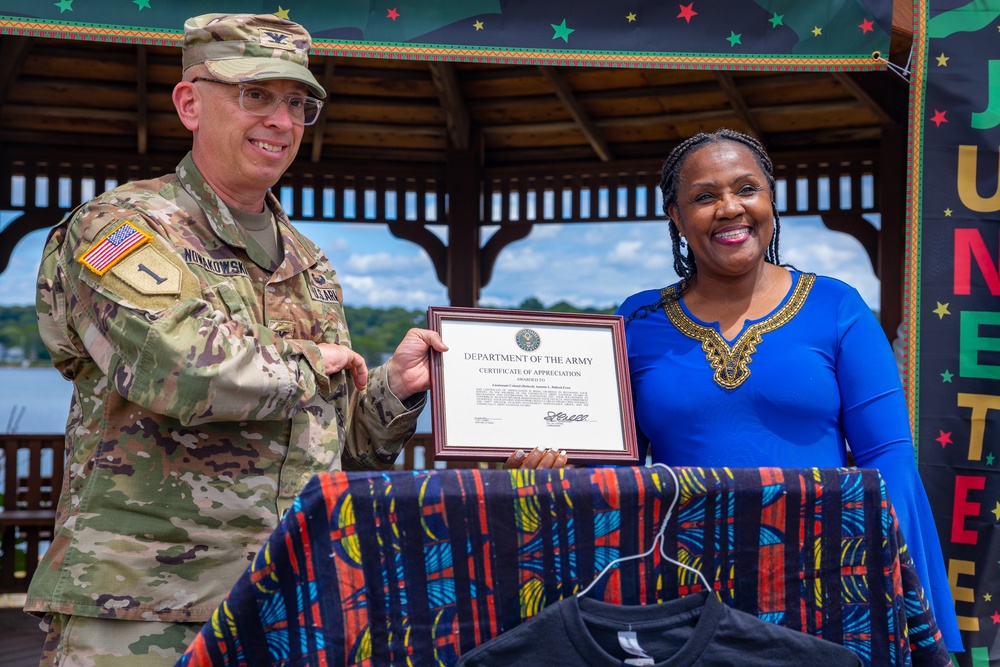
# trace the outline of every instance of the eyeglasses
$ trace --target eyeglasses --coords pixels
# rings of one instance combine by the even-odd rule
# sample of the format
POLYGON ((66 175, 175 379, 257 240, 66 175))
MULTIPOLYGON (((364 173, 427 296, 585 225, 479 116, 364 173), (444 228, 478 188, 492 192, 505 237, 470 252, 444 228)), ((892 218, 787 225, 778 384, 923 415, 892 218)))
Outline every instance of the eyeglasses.
POLYGON ((240 107, 248 113, 259 116, 268 116, 275 112, 279 103, 283 101, 286 105, 290 116, 294 123, 308 126, 315 123, 323 106, 323 101, 309 96, 290 94, 282 96, 262 86, 256 86, 244 83, 234 83, 203 77, 194 77, 191 82, 203 81, 230 86, 238 86, 240 91, 239 100, 240 107))

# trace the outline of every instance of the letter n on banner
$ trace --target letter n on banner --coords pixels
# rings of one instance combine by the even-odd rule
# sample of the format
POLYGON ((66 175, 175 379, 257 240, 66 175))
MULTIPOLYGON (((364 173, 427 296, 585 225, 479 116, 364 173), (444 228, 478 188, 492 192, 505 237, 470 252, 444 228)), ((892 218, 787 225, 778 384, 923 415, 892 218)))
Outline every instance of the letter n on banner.
POLYGON ((915 3, 916 24, 911 92, 910 157, 911 161, 905 316, 908 328, 907 398, 914 424, 920 473, 932 504, 966 652, 952 656, 960 667, 1000 666, 1000 302, 1000 2, 967 3, 931 0, 915 3))

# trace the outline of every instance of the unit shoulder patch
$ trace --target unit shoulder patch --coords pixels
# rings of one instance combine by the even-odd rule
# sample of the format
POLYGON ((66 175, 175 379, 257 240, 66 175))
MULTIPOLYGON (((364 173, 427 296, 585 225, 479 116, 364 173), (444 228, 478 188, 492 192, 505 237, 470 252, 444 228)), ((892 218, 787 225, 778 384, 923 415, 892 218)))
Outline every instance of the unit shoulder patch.
POLYGON ((113 274, 142 294, 151 295, 178 295, 181 290, 181 269, 176 266, 153 245, 146 245, 122 260, 111 270, 113 274))

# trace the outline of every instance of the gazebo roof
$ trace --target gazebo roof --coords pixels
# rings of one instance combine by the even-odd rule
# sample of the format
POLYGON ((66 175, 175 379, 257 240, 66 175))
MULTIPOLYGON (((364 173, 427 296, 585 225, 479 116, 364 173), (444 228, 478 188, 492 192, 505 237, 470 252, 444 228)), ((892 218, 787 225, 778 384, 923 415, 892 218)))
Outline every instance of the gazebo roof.
MULTIPOLYGON (((515 166, 557 162, 594 162, 662 157, 672 144, 694 133, 726 126, 758 134, 772 151, 835 151, 877 148, 883 123, 905 121, 905 82, 892 72, 781 72, 565 67, 411 61, 318 56, 312 59, 312 69, 331 94, 321 122, 307 130, 299 162, 340 161, 445 163, 450 135, 460 147, 470 127, 482 133, 484 166, 515 166)), ((9 36, 0 36, 0 59, 10 65, 0 77, 0 141, 5 152, 29 152, 62 161, 75 151, 161 156, 170 160, 186 151, 191 139, 174 112, 169 93, 181 74, 178 48, 9 36)))

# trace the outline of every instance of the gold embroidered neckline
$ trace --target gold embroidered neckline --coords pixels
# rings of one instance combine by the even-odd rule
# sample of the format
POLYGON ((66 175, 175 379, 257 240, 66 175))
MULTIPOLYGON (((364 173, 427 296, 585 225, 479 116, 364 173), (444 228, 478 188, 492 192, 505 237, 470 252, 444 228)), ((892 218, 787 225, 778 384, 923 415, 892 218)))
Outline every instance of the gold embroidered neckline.
POLYGON ((762 341, 763 334, 773 331, 787 323, 798 313, 805 301, 815 280, 815 274, 800 274, 791 294, 785 304, 768 317, 747 327, 737 338, 731 346, 715 328, 694 322, 684 311, 680 304, 676 286, 669 286, 661 289, 661 297, 665 299, 664 309, 668 318, 681 333, 702 343, 702 348, 714 373, 713 381, 724 389, 736 389, 750 376, 749 364, 756 348, 762 341))

